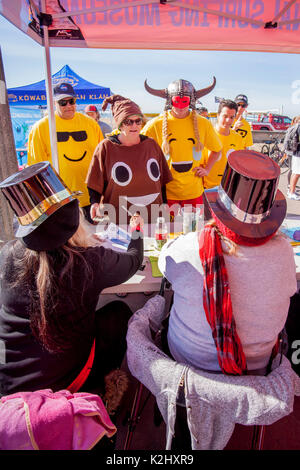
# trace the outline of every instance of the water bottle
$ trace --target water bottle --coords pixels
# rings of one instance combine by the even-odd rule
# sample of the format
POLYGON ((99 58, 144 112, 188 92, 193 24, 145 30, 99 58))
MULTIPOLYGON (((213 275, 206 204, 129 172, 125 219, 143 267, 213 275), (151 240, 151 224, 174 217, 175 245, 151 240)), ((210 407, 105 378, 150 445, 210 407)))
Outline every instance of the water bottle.
POLYGON ((167 241, 168 235, 167 225, 164 217, 158 217, 157 220, 155 230, 155 243, 156 249, 160 250, 167 241))

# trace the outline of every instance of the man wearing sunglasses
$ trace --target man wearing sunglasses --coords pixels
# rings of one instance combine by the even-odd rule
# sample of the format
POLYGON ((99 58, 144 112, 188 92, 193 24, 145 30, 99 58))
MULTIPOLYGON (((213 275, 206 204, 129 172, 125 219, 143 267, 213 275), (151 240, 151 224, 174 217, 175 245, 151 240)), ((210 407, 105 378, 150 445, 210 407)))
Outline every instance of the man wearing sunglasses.
MULTIPOLYGON (((83 210, 88 221, 92 222, 90 218, 90 204, 88 191, 85 183, 85 179, 94 151, 98 144, 103 138, 101 129, 95 120, 83 114, 76 111, 76 94, 72 86, 68 83, 60 83, 54 87, 53 93, 55 104, 55 114, 57 145, 59 168, 59 173, 71 191, 80 191, 79 202, 83 210)), ((38 162, 47 160, 52 163, 49 129, 49 124, 48 115, 34 125, 28 139, 28 164, 31 165, 38 162)))
POLYGON ((253 145, 253 139, 252 134, 251 127, 248 121, 243 117, 243 113, 244 113, 248 106, 248 100, 247 96, 243 94, 238 94, 234 100, 238 107, 238 110, 236 115, 236 119, 232 127, 232 129, 239 133, 243 139, 244 148, 247 149, 253 145))

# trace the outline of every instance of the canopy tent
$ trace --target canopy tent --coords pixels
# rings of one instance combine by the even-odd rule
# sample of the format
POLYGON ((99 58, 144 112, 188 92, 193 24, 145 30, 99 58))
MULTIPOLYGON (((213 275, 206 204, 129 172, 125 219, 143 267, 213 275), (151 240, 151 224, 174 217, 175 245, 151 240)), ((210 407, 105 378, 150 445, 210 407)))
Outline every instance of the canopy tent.
MULTIPOLYGON (((68 65, 64 65, 59 71, 52 76, 52 82, 53 86, 60 82, 66 82, 71 84, 76 92, 78 104, 101 103, 106 97, 111 95, 111 92, 109 88, 100 86, 92 83, 84 79, 75 73, 68 65)), ((7 90, 9 102, 9 106, 36 106, 47 105, 46 88, 45 80, 43 80, 38 82, 28 85, 15 88, 11 88, 7 90)))
POLYGON ((170 49, 250 51, 292 53, 300 53, 299 31, 300 15, 300 2, 295 0, 132 0, 1 0, 0 4, 0 13, 21 30, 44 46, 47 71, 46 83, 53 164, 58 171, 55 124, 51 80, 50 47, 82 47, 132 49, 170 49))
POLYGON ((286 1, 281 0, 111 0, 2 0, 0 4, 0 13, 22 30, 43 45, 43 24, 48 26, 49 46, 142 49, 236 50, 294 53, 300 53, 299 29, 300 15, 300 2, 295 0, 286 1))

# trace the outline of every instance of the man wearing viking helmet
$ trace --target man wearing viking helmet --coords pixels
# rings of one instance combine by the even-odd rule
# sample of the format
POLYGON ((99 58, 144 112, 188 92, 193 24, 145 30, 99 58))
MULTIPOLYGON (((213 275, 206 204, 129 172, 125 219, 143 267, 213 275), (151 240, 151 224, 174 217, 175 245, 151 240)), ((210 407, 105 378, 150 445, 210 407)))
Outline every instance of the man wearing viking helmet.
POLYGON ((195 206, 202 203, 203 183, 203 177, 209 174, 214 164, 219 158, 222 145, 210 121, 199 115, 196 111, 196 101, 201 97, 211 92, 217 82, 214 77, 213 85, 197 91, 190 82, 181 79, 171 82, 167 89, 158 90, 151 88, 145 80, 145 88, 149 93, 166 99, 164 113, 149 121, 142 130, 142 134, 152 137, 161 147, 169 165, 173 178, 166 186, 167 192, 167 198, 169 206, 176 204, 182 205, 189 204, 195 206), (202 163, 202 151, 205 146, 210 152, 209 157, 205 166, 202 163))

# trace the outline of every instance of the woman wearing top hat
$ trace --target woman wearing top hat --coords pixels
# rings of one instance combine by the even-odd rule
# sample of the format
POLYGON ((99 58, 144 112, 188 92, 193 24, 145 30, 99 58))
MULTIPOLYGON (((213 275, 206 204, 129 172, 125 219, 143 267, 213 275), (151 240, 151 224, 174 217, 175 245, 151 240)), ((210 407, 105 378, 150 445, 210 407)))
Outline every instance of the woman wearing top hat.
POLYGON ((74 393, 80 389, 91 391, 95 386, 101 388, 103 378, 111 369, 119 367, 125 352, 127 323, 131 313, 128 307, 121 302, 114 302, 95 312, 99 294, 104 288, 124 282, 138 270, 143 258, 143 241, 135 226, 142 221, 135 218, 132 222, 132 238, 126 253, 118 253, 92 243, 85 233, 78 202, 48 162, 40 162, 11 176, 0 184, 0 188, 15 213, 15 239, 5 244, 0 254, 0 397, 21 391, 32 391, 49 388, 55 391, 67 389, 74 393))
POLYGON ((220 186, 214 192, 205 192, 205 202, 211 213, 211 219, 199 233, 194 232, 178 238, 165 245, 159 259, 159 269, 172 284, 174 292, 174 301, 170 314, 168 332, 168 347, 174 359, 203 370, 235 375, 250 374, 262 375, 266 373, 270 359, 276 352, 278 336, 285 324, 289 308, 290 299, 297 290, 294 256, 291 245, 278 231, 286 213, 286 202, 282 193, 277 189, 281 169, 269 157, 253 151, 242 150, 231 153, 220 186))

